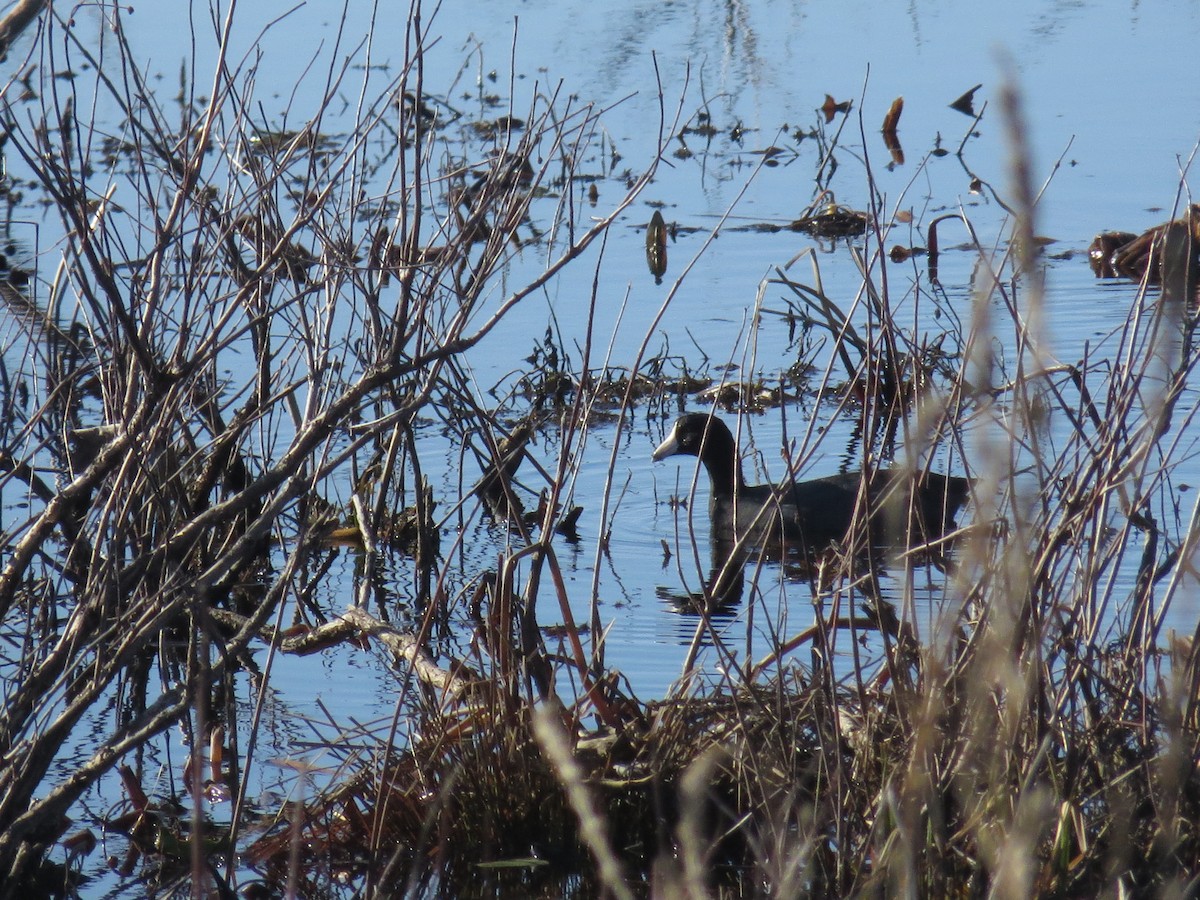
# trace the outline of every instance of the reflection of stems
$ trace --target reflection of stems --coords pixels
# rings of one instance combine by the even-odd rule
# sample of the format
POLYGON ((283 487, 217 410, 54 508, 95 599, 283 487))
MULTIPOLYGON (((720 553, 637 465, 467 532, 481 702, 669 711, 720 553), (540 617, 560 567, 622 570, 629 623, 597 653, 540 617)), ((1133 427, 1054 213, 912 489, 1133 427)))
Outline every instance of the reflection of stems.
POLYGON ((938 270, 939 244, 937 230, 940 223, 949 219, 957 219, 962 221, 970 234, 974 245, 978 250, 979 242, 971 223, 963 213, 948 213, 934 219, 930 224, 927 231, 927 253, 929 277, 931 284, 939 284, 938 270))
POLYGON ((972 122, 965 132, 957 150, 956 155, 969 175, 974 175, 967 166, 963 157, 963 152, 967 142, 975 132, 975 129, 981 120, 987 107, 987 101, 985 101, 981 107, 979 113, 975 115, 972 122))
POLYGON ((793 651, 804 644, 811 642, 819 636, 833 630, 848 628, 857 629, 880 630, 880 622, 877 617, 837 617, 831 621, 823 620, 807 628, 785 641, 772 648, 771 652, 748 669, 745 675, 746 682, 753 682, 767 669, 776 664, 793 651))
MULTIPOLYGON (((830 167, 827 179, 831 179, 837 168, 837 162, 833 155, 834 151, 838 145, 842 131, 849 120, 849 111, 842 114, 841 122, 828 145, 824 148, 814 181, 819 187, 823 187, 822 194, 827 191, 828 181, 823 182, 823 177, 826 167, 830 167)), ((825 130, 822 128, 822 137, 825 130)))
MULTIPOLYGON (((851 345, 862 357, 867 353, 867 344, 858 334, 848 316, 823 292, 819 276, 819 270, 814 256, 814 270, 817 274, 817 284, 816 288, 789 280, 782 270, 776 267, 779 283, 787 287, 824 321, 827 329, 835 339, 835 348, 846 370, 848 378, 853 378, 857 369, 847 349, 847 344, 851 345)), ((812 254, 810 248, 803 251, 812 254)))
POLYGON ((967 142, 975 133, 975 129, 982 118, 987 107, 987 103, 985 100, 978 114, 974 116, 972 123, 966 130, 955 154, 963 169, 972 183, 977 182, 981 188, 986 188, 991 194, 994 200, 1010 215, 1016 215, 1015 211, 1005 203, 989 182, 978 177, 967 164, 964 155, 964 150, 967 142))

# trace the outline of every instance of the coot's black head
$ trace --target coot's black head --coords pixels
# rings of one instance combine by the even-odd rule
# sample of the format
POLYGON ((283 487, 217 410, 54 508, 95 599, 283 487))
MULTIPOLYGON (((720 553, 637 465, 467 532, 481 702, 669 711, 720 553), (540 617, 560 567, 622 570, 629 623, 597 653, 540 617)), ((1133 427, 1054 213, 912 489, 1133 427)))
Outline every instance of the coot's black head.
MULTIPOLYGON (((702 412, 682 415, 675 423, 669 435, 653 453, 653 459, 657 461, 671 455, 682 454, 698 457, 709 475, 712 486, 711 502, 714 509, 730 503, 739 495, 745 501, 747 493, 764 491, 770 497, 771 487, 746 488, 734 437, 727 425, 717 417, 702 412)), ((762 504, 765 498, 749 498, 748 502, 762 504)))
POLYGON ((679 454, 696 456, 707 462, 719 460, 732 462, 736 453, 734 438, 725 423, 714 416, 702 413, 690 413, 682 416, 675 422, 671 432, 653 453, 652 458, 657 461, 671 455, 679 454))

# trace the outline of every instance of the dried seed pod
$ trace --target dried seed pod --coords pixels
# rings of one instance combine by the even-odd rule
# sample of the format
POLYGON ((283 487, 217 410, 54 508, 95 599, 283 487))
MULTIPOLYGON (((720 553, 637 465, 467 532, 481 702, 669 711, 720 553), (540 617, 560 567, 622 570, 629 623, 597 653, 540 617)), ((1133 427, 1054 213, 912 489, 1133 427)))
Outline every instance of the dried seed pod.
POLYGON ((650 272, 655 278, 657 284, 661 284, 662 278, 667 269, 667 227, 660 211, 655 210, 647 227, 646 236, 646 251, 647 261, 650 272))

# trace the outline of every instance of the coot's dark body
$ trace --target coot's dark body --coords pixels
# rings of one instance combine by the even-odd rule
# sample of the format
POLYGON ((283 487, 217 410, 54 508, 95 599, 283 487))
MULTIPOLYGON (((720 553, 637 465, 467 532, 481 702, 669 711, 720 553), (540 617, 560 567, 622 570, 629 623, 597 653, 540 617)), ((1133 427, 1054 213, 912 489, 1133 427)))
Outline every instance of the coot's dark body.
MULTIPOLYGON (((846 473, 800 482, 788 482, 779 486, 746 484, 733 435, 722 420, 706 414, 694 413, 679 417, 667 439, 653 452, 655 461, 676 454, 696 455, 704 465, 712 481, 710 512, 714 533, 721 536, 751 534, 754 539, 780 539, 812 550, 844 538, 857 510, 863 478, 861 472, 846 473)), ((916 543, 941 536, 954 527, 954 516, 969 498, 970 484, 966 478, 927 472, 917 484, 910 521, 916 543)), ((875 472, 868 487, 870 510, 891 502, 893 493, 904 486, 905 478, 892 469, 875 472)), ((872 520, 872 538, 908 542, 903 530, 888 536, 882 525, 891 517, 875 515, 872 520)), ((900 497, 903 504, 894 509, 908 509, 907 498, 900 497)))

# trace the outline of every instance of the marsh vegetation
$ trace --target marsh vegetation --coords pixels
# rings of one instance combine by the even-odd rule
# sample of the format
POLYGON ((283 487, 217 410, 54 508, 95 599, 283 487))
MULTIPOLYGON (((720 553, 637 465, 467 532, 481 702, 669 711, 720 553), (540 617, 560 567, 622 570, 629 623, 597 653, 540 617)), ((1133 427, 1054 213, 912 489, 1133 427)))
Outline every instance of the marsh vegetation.
MULTIPOLYGON (((679 148, 726 124, 657 86, 656 151, 643 161, 620 160, 601 109, 549 84, 518 110, 500 78, 430 84, 423 58, 437 31, 414 3, 399 64, 372 70, 370 40, 341 48, 316 94, 293 97, 285 117, 266 119, 254 93, 257 57, 228 54, 235 17, 211 20, 217 63, 169 87, 148 82, 112 6, 99 39, 48 11, 26 63, 3 90, 6 220, 0 401, 0 679, 0 895, 79 894, 107 867, 121 889, 171 897, 257 889, 264 896, 1186 896, 1196 892, 1200 854, 1200 636, 1170 631, 1172 605, 1195 588, 1193 515, 1182 504, 1178 468, 1194 454, 1196 241, 1190 211, 1147 246, 1163 284, 1141 286, 1105 354, 1059 360, 1045 348, 1039 203, 1017 88, 968 110, 957 163, 1012 215, 1001 238, 981 245, 966 210, 913 222, 910 206, 878 191, 869 153, 844 147, 869 129, 854 104, 833 105, 758 156, 759 169, 808 141, 819 147, 808 208, 781 229, 811 233, 835 252, 782 260, 756 288, 752 327, 788 330, 799 349, 777 380, 742 377, 661 337, 662 316, 685 295, 694 260, 721 254, 722 219, 679 252, 677 223, 644 209, 647 279, 663 278, 657 314, 627 357, 598 328, 604 242, 679 148), (665 428, 682 408, 783 417, 786 475, 799 477, 823 445, 812 408, 853 424, 854 468, 914 485, 933 464, 971 478, 969 508, 948 536, 872 541, 875 499, 868 490, 847 533, 814 555, 706 534, 692 481, 669 500, 679 525, 662 546, 692 588, 674 599, 694 634, 678 684, 664 697, 646 698, 609 660, 616 633, 598 587, 564 578, 564 552, 606 554, 626 486, 617 474, 623 434, 665 428), (376 648, 396 705, 368 725, 330 706, 319 768, 306 762, 314 742, 263 751, 274 667, 333 646, 376 648), (480 386, 471 355, 567 270, 585 267, 593 289, 574 303, 583 340, 565 340, 553 316, 510 355, 501 383, 480 386), (937 264, 951 228, 974 266, 970 309, 941 313, 937 264), (985 116, 1005 127, 1015 163, 1009 172, 973 172, 967 140, 985 116), (767 571, 811 605, 804 623, 777 621, 767 571), (320 586, 335 557, 353 555, 352 595, 334 604, 320 586), (249 789, 266 765, 294 772, 291 795, 263 799, 249 789), (863 210, 830 201, 836 161, 863 185, 863 210), (731 646, 721 622, 751 616, 769 645, 731 646), (605 456, 603 489, 586 497, 576 488, 587 457, 605 456), (833 265, 852 269, 857 291, 833 296, 824 276, 833 265), (916 607, 920 584, 934 582, 945 601, 934 616, 916 607), (481 521, 494 539, 483 562, 465 546, 481 521), (82 802, 105 784, 114 804, 100 813, 82 802), (429 471, 456 470, 455 491, 429 471), (178 732, 184 759, 163 749, 178 732), (720 664, 695 665, 703 646, 720 664)), ((887 153, 904 165, 902 111, 893 103, 887 153)))

